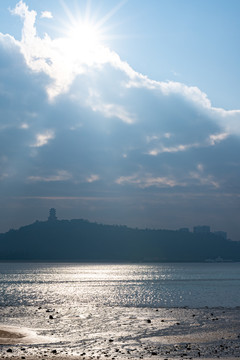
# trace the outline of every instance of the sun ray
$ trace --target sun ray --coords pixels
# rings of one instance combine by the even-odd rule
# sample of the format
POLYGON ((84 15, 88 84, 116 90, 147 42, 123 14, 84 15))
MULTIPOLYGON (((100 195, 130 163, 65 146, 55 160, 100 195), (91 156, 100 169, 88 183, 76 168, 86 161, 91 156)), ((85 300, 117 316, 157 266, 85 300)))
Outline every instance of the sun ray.
MULTIPOLYGON (((77 40, 78 36, 82 37, 85 31, 86 36, 89 36, 92 42, 92 43, 102 42, 107 39, 113 39, 114 37, 112 33, 113 24, 109 25, 107 23, 125 4, 129 0, 123 0, 121 1, 104 15, 99 17, 99 9, 93 8, 91 0, 86 0, 85 6, 85 10, 81 10, 76 2, 76 7, 74 13, 70 9, 65 1, 66 0, 60 0, 62 6, 66 15, 67 21, 65 20, 63 24, 63 29, 59 29, 63 34, 70 38, 72 36, 77 40), (80 35, 82 29, 82 35, 80 35), (95 38, 94 42, 92 40, 95 38)), ((113 26, 116 27, 116 24, 113 26)))
POLYGON ((99 20, 97 24, 98 24, 99 28, 100 27, 106 23, 114 14, 118 12, 123 5, 125 5, 125 3, 129 0, 124 0, 120 2, 112 9, 103 17, 99 20))
POLYGON ((91 0, 87 0, 86 8, 85 13, 85 18, 88 22, 91 16, 91 0))
POLYGON ((66 4, 64 0, 60 0, 60 2, 63 8, 65 13, 68 18, 70 23, 74 23, 75 19, 74 15, 72 13, 69 8, 66 4))

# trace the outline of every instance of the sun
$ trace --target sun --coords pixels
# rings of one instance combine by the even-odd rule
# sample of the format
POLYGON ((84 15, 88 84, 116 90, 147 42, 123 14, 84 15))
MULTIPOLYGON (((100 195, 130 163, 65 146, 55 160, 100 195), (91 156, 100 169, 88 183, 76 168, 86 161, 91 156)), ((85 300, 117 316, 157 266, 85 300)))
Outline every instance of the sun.
POLYGON ((79 21, 73 24, 70 28, 67 33, 67 37, 69 41, 73 43, 76 48, 80 48, 86 51, 87 50, 92 50, 97 47, 101 46, 101 33, 100 29, 97 28, 97 26, 89 21, 85 20, 83 21, 79 20, 79 21))
POLYGON ((108 12, 99 16, 99 13, 91 7, 91 0, 86 0, 86 9, 76 6, 75 11, 69 8, 63 0, 62 3, 67 21, 63 20, 63 27, 60 29, 63 34, 63 40, 64 44, 62 47, 61 51, 64 56, 64 59, 67 65, 74 66, 76 63, 88 65, 90 66, 96 64, 98 65, 103 63, 108 55, 109 49, 108 41, 114 38, 114 36, 110 30, 113 25, 106 25, 117 11, 122 7, 126 0, 123 0, 108 12))
POLYGON ((91 65, 101 63, 103 60, 103 56, 105 47, 103 43, 102 29, 98 25, 98 24, 93 22, 88 19, 74 19, 67 28, 65 32, 65 42, 64 49, 62 50, 65 54, 65 59, 72 63, 79 63, 91 66, 91 65))

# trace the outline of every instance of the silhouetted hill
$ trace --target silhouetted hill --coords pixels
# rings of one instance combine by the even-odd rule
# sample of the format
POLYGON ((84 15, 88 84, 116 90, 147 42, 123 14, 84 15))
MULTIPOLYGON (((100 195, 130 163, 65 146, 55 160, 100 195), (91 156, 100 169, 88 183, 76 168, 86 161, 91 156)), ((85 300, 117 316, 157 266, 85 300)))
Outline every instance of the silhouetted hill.
POLYGON ((224 260, 240 261, 240 242, 234 242, 215 235, 211 233, 196 234, 188 232, 165 230, 134 229, 123 226, 103 225, 89 222, 85 220, 80 219, 78 220, 62 220, 39 222, 37 221, 30 225, 22 227, 17 230, 11 230, 4 234, 0 234, 0 260, 23 260, 90 261, 129 261, 133 262, 137 261, 160 261, 164 262, 185 261, 203 261, 220 257, 224 260))

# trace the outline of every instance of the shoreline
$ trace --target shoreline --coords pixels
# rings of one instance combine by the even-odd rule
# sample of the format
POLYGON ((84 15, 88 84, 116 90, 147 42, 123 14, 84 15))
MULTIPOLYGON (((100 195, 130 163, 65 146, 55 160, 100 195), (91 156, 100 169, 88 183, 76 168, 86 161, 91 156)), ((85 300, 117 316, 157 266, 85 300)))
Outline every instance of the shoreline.
MULTIPOLYGON (((15 356, 15 360, 16 359, 37 360, 41 359, 54 360, 94 360, 94 359, 98 360, 109 359, 104 356, 95 358, 91 357, 79 356, 68 356, 66 357, 55 355, 52 357, 47 356, 46 358, 41 357, 43 356, 35 357, 25 357, 25 356, 20 358, 15 356)), ((172 358, 161 357, 161 358, 152 356, 154 357, 151 357, 145 358, 139 357, 136 358, 132 357, 127 359, 136 360, 142 359, 145 360, 150 360, 154 359, 159 360, 169 360, 172 358)), ((235 360, 240 358, 237 357, 218 357, 218 359, 231 360, 235 360)), ((207 360, 216 360, 216 358, 202 357, 202 358, 199 359, 207 360)), ((198 357, 194 357, 196 358, 190 357, 191 358, 185 357, 186 360, 196 360, 200 358, 198 357)), ((1 359, 14 359, 13 357, 1 357, 1 359)), ((112 358, 117 360, 118 358, 114 357, 116 358, 112 358)), ((182 359, 182 357, 179 358, 182 359)))
POLYGON ((123 359, 156 359, 160 360, 173 359, 213 359, 222 358, 229 360, 240 358, 240 308, 231 309, 227 308, 208 308, 200 309, 178 308, 123 308, 119 309, 111 309, 113 317, 120 310, 125 313, 114 330, 110 329, 108 334, 101 334, 99 329, 95 329, 96 333, 90 332, 75 342, 69 339, 59 338, 52 327, 51 334, 38 328, 37 330, 11 326, 0 324, 0 359, 17 359, 36 360, 41 359, 72 360, 123 359), (138 336, 134 337, 131 332, 131 326, 136 327, 140 328, 138 336), (131 325, 126 327, 126 321, 131 325), (111 332, 115 335, 110 337, 111 332))

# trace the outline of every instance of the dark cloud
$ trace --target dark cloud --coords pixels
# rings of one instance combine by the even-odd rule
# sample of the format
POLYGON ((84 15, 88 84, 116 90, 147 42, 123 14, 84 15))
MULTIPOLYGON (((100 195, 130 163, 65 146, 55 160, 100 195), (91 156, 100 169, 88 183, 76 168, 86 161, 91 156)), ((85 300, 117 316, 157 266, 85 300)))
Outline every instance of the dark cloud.
POLYGON ((169 89, 167 93, 162 90, 163 84, 156 84, 138 74, 132 86, 130 70, 123 70, 121 61, 115 67, 110 61, 77 74, 69 86, 52 99, 47 96, 47 89, 55 80, 42 70, 35 71, 27 64, 20 45, 8 36, 2 37, 0 43, 0 147, 1 217, 4 224, 2 230, 45 216, 48 207, 55 206, 63 217, 83 217, 108 223, 126 223, 133 226, 167 227, 174 228, 205 223, 228 231, 236 240, 239 229, 237 214, 239 207, 239 137, 226 130, 223 126, 221 110, 217 116, 216 111, 201 104, 199 91, 190 90, 186 96, 186 87, 182 86, 183 91, 174 91, 176 85, 165 84, 169 89))

